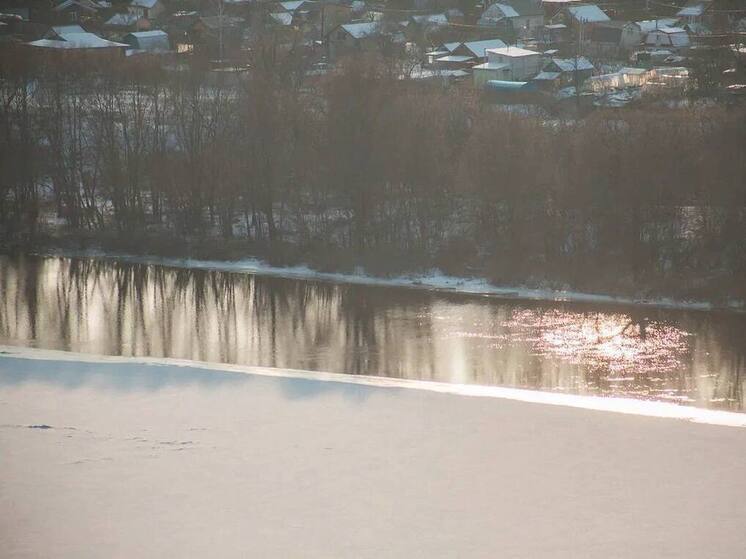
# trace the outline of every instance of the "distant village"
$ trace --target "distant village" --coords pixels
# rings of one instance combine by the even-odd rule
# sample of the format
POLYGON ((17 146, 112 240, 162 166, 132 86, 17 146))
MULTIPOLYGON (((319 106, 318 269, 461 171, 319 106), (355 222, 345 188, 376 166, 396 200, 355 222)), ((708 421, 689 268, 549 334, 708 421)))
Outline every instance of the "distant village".
POLYGON ((376 53, 401 60, 401 79, 433 81, 457 87, 472 88, 497 103, 564 103, 577 106, 623 106, 649 93, 677 95, 689 88, 697 70, 706 75, 710 93, 732 102, 746 96, 746 7, 743 2, 723 0, 634 0, 597 4, 571 0, 504 0, 494 3, 473 3, 468 0, 394 0, 378 3, 362 0, 293 0, 280 2, 259 0, 58 0, 32 2, 0 1, 0 49, 18 49, 47 64, 76 60, 116 64, 123 59, 154 59, 171 68, 201 60, 223 75, 251 72, 251 50, 258 41, 269 40, 278 48, 302 52, 309 78, 330 72, 343 59, 359 53, 376 53))

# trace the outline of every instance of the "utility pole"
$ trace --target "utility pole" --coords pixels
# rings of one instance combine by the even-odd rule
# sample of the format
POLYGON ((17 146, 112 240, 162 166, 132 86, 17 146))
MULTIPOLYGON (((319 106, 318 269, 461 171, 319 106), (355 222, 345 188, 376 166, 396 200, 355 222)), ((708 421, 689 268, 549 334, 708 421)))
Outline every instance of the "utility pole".
POLYGON ((221 66, 223 61, 224 55, 223 35, 224 17, 224 4, 223 0, 218 0, 218 12, 219 46, 219 62, 221 66))

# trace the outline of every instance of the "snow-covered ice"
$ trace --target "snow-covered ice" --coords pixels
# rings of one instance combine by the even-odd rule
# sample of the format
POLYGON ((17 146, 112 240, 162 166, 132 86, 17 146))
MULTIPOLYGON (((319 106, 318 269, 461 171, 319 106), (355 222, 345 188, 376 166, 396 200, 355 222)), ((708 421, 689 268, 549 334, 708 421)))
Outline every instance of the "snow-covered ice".
POLYGON ((104 357, 0 347, 0 543, 3 557, 552 557, 707 557, 738 558, 746 547, 746 482, 742 463, 746 452, 746 416, 656 403, 635 410, 623 407, 641 402, 618 402, 620 409, 587 409, 599 399, 532 392, 386 379, 148 359, 104 357))
POLYGON ((642 298, 552 289, 537 289, 518 286, 495 286, 485 279, 445 275, 436 269, 426 274, 415 274, 390 277, 375 277, 360 269, 354 273, 339 273, 319 272, 305 265, 281 267, 272 265, 256 258, 236 260, 208 260, 106 253, 98 250, 74 251, 67 250, 41 254, 46 255, 104 259, 139 264, 160 265, 179 268, 245 273, 295 279, 301 279, 339 283, 411 288, 467 294, 484 295, 509 299, 543 301, 592 303, 618 305, 633 305, 675 309, 698 310, 703 311, 721 309, 739 312, 746 311, 746 301, 731 301, 723 307, 704 301, 687 301, 664 297, 642 298))

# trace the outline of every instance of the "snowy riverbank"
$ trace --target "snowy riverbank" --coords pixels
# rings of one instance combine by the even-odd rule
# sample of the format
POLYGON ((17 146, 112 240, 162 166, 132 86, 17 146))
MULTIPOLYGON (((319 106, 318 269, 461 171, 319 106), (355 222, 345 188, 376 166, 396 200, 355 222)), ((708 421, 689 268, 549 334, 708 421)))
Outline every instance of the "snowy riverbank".
POLYGON ((360 270, 353 274, 320 272, 306 266, 277 267, 258 259, 252 258, 232 261, 195 259, 108 253, 95 250, 82 251, 57 251, 39 254, 43 256, 55 256, 89 258, 192 269, 219 271, 338 283, 421 289, 443 292, 488 296, 508 299, 538 301, 587 303, 593 304, 637 306, 672 309, 706 311, 721 310, 733 312, 746 312, 746 302, 734 301, 725 306, 703 301, 686 301, 665 297, 641 298, 548 289, 536 289, 521 287, 502 287, 493 285, 485 279, 460 277, 444 275, 438 269, 426 274, 389 277, 374 277, 360 270))
MULTIPOLYGON (((4 347, 0 359, 0 459, 3 490, 0 494, 0 537, 6 557, 246 557, 608 557, 735 558, 746 545, 742 458, 746 449, 745 429, 653 417, 639 411, 624 414, 537 403, 521 390, 464 395, 461 387, 384 379, 155 360, 108 358, 4 347)), ((665 404, 652 404, 658 409, 706 412, 665 404)))

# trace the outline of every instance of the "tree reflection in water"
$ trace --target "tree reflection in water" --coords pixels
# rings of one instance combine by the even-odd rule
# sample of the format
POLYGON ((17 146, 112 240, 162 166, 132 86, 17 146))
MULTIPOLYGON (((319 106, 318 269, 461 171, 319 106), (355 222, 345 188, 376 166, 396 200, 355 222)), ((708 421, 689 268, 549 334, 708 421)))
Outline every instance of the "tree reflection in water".
POLYGON ((577 393, 666 400, 708 407, 743 410, 745 354, 743 335, 746 318, 741 315, 509 302, 494 299, 440 294, 416 290, 347 285, 87 259, 46 257, 0 257, 0 342, 102 354, 171 357, 208 361, 457 382, 501 385, 577 393))

